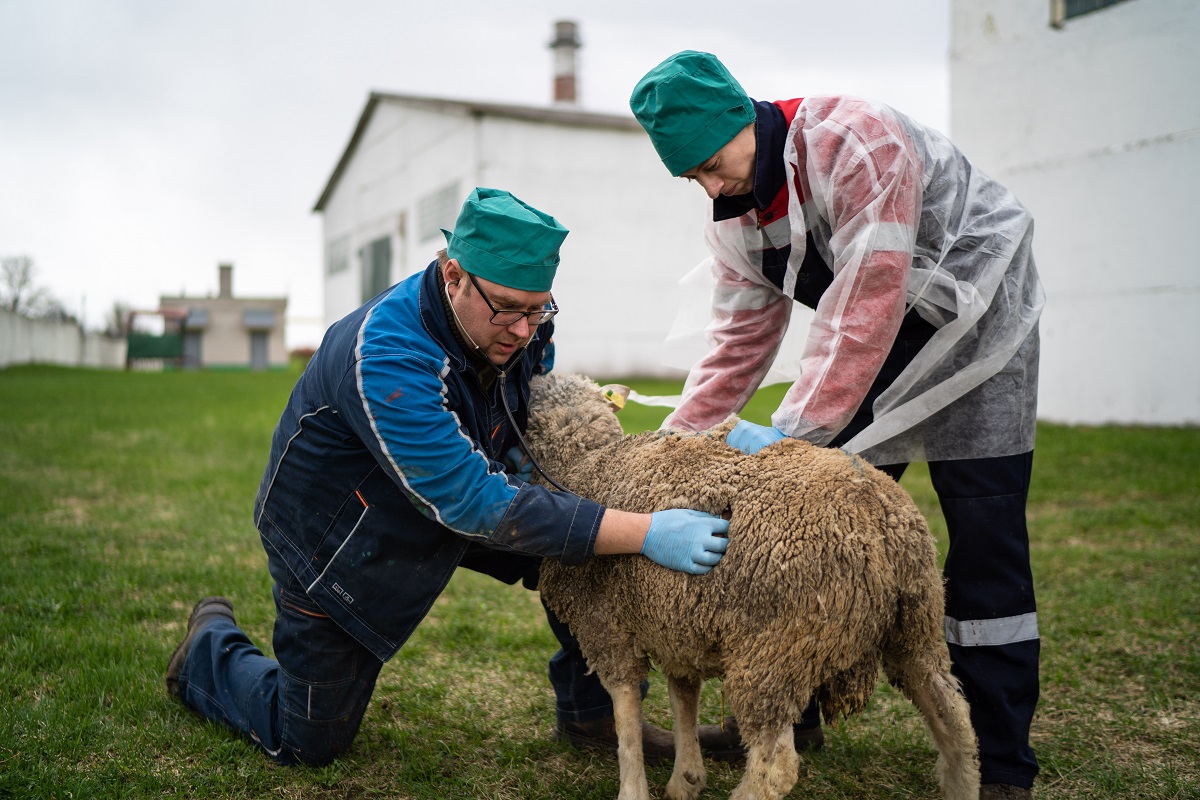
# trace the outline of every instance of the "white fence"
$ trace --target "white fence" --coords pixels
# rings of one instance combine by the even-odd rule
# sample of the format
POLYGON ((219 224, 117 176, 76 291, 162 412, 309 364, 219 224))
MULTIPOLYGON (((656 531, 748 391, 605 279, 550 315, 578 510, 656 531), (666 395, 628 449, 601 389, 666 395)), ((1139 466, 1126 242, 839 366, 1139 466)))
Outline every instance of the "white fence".
POLYGON ((52 364, 82 367, 124 369, 127 344, 124 339, 114 339, 95 333, 86 333, 79 325, 31 319, 0 309, 0 368, 21 364, 52 364))

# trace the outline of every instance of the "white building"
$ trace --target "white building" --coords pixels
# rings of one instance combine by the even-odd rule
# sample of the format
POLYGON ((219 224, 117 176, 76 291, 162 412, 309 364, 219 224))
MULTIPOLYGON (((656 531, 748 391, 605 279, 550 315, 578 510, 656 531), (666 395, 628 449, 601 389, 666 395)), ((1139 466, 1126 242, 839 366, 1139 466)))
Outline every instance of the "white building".
POLYGON ((707 203, 702 191, 670 177, 642 129, 631 116, 585 112, 562 103, 543 108, 372 92, 348 144, 314 209, 322 214, 325 246, 324 313, 327 326, 394 282, 425 268, 445 244, 441 228, 452 229, 462 202, 475 186, 501 188, 556 218, 571 231, 564 244, 553 293, 562 311, 556 320, 557 369, 604 376, 684 374, 663 366, 664 341, 678 306, 677 280, 707 255, 701 238, 707 203))
POLYGON ((952 0, 951 57, 951 131, 954 141, 976 165, 1012 189, 1036 216, 1035 253, 1048 298, 1042 321, 1040 418, 1075 423, 1193 424, 1200 422, 1200 265, 1192 238, 1200 206, 1195 193, 1200 181, 1200 4, 1189 0, 952 0))

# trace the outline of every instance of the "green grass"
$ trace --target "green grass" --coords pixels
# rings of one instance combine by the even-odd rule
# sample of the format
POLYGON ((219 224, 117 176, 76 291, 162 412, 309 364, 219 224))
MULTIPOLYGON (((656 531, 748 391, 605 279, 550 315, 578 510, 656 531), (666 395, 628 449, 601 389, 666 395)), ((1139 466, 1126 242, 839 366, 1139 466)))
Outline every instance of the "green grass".
MULTIPOLYGON (((273 614, 264 555, 251 521, 251 508, 275 420, 296 372, 147 374, 22 367, 0 373, 0 798, 613 798, 617 790, 615 762, 552 743, 553 699, 544 672, 554 646, 535 594, 466 572, 457 575, 411 641, 384 669, 358 739, 347 757, 322 769, 279 769, 232 733, 195 717, 165 695, 162 672, 196 598, 214 592, 233 597, 240 621, 255 640, 268 645, 273 614)), ((1032 734, 1043 768, 1037 788, 1039 798, 1200 798, 1200 429, 1072 428, 1046 425, 1040 429, 1030 513, 1043 642, 1042 700, 1032 734)), ((821 799, 934 797, 933 751, 913 709, 883 685, 864 714, 829 731, 825 751, 802 758, 800 783, 790 796, 821 799)), ((945 549, 944 525, 924 468, 917 464, 904 478, 945 549)), ((706 797, 725 797, 741 776, 737 769, 712 763, 706 797)), ((622 415, 629 431, 658 426, 666 411, 631 405, 622 415)), ((656 677, 645 709, 652 720, 669 722, 665 685, 656 677)), ((784 387, 761 391, 745 416, 765 423, 784 387)), ((630 381, 642 394, 675 394, 677 382, 630 381)), ((705 720, 721 716, 719 684, 705 689, 705 720)), ((652 790, 660 795, 670 769, 651 769, 652 790)))

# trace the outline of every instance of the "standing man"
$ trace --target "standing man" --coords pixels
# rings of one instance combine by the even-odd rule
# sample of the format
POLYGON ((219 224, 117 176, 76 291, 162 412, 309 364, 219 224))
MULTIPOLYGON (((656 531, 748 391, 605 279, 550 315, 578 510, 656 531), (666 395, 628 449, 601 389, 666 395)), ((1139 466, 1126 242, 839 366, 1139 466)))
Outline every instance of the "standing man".
MULTIPOLYGON (((753 101, 714 55, 685 50, 650 70, 632 92, 631 107, 670 173, 699 183, 712 200, 712 219, 706 227, 714 284, 711 350, 690 371, 681 403, 663 426, 701 431, 743 408, 766 374, 786 330, 794 301, 815 309, 797 379, 766 427, 741 421, 727 440, 749 454, 787 436, 860 454, 898 479, 910 461, 926 460, 948 524, 946 633, 956 674, 962 682, 980 741, 984 799, 1029 797, 1038 768, 1028 734, 1038 695, 1039 640, 1025 516, 1035 430, 1039 317, 1044 300, 1031 252, 1032 218, 1010 192, 975 168, 945 137, 888 107, 849 97, 814 97, 771 102, 753 101)), ((797 727, 797 746, 820 746, 819 719, 813 706, 797 727)))
MULTIPOLYGON (((534 589, 543 557, 576 564, 596 555, 639 552, 669 568, 702 575, 722 558, 727 521, 681 508, 644 516, 607 508, 567 492, 552 492, 512 474, 521 462, 517 430, 526 424, 530 376, 550 369, 552 318, 558 311, 550 292, 566 230, 553 218, 502 191, 479 187, 467 200, 435 263, 377 296, 332 326, 294 389, 280 419, 255 505, 255 518, 268 558, 277 615, 273 636, 275 660, 266 658, 237 626, 228 598, 201 599, 188 619, 188 633, 168 663, 167 690, 194 711, 244 734, 278 763, 321 765, 350 748, 383 664, 399 650, 460 566, 534 589)), ((570 632, 546 610, 562 649, 550 662, 550 676, 558 697, 556 737, 580 746, 617 750, 610 699, 584 661, 570 632)), ((652 759, 673 754, 671 735, 648 725, 646 748, 652 759)))

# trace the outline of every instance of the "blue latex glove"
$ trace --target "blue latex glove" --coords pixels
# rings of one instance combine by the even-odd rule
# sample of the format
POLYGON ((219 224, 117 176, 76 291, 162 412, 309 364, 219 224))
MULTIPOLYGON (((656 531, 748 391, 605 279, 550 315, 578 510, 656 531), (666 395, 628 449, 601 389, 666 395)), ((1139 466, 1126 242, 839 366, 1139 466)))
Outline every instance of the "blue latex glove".
POLYGON ((747 454, 753 455, 763 448, 788 437, 777 428, 763 426, 744 420, 737 422, 734 428, 727 436, 727 443, 747 454))
POLYGON ((519 446, 513 446, 505 453, 503 461, 509 473, 526 482, 532 481, 533 464, 519 446))
POLYGON ((715 535, 727 533, 730 522, 719 517, 690 509, 671 509, 654 513, 640 553, 663 566, 694 575, 700 575, 709 572, 721 559, 728 545, 728 539, 715 535))

